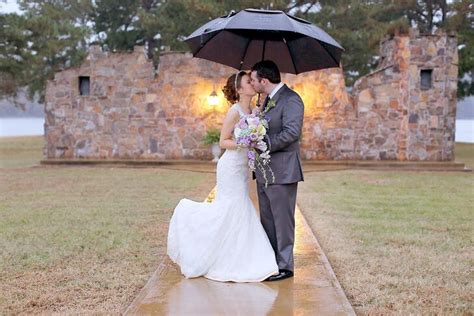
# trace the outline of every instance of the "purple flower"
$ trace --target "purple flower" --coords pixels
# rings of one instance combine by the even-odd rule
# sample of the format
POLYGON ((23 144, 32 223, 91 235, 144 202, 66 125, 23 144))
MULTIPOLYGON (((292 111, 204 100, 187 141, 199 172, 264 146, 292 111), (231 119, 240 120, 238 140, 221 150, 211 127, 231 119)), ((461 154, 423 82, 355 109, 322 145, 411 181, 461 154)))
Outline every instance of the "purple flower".
POLYGON ((246 129, 248 126, 248 124, 243 120, 239 122, 238 127, 241 129, 246 129))
POLYGON ((259 118, 257 117, 249 117, 247 120, 248 125, 250 126, 254 126, 254 127, 258 126, 259 122, 259 118))
POLYGON ((241 137, 237 139, 237 143, 238 143, 245 146, 250 146, 250 140, 248 136, 244 136, 242 137, 241 137))
POLYGON ((256 157, 256 155, 254 151, 253 150, 249 150, 251 151, 248 151, 247 155, 249 159, 254 160, 256 157))

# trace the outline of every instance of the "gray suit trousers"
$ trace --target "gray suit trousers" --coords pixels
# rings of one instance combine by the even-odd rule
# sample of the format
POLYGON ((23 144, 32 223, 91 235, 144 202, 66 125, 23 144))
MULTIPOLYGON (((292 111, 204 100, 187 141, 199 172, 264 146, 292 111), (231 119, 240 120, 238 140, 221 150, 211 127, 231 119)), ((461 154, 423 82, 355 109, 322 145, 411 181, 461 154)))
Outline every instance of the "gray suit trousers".
POLYGON ((264 184, 257 181, 257 188, 259 205, 261 222, 269 238, 271 244, 275 252, 277 262, 279 269, 294 271, 294 257, 293 252, 295 236, 295 213, 297 186, 298 183, 280 184, 269 185, 266 189, 264 184))

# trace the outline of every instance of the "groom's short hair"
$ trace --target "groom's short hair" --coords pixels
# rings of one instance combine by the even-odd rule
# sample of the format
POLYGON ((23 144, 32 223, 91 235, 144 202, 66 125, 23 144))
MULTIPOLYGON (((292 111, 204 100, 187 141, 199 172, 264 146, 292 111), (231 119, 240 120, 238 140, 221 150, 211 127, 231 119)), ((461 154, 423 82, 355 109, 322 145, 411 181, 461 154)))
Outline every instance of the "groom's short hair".
POLYGON ((256 71, 257 76, 260 80, 264 78, 268 79, 270 82, 276 84, 281 82, 281 78, 279 69, 275 62, 274 62, 270 60, 264 60, 257 63, 252 67, 251 71, 256 71))

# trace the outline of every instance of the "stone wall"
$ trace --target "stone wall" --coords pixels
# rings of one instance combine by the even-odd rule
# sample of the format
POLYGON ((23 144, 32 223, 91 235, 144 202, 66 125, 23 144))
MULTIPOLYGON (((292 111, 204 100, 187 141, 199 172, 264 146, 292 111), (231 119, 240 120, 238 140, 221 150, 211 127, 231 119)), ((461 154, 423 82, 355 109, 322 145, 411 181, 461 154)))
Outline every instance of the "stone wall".
MULTIPOLYGON (((232 68, 193 57, 188 53, 165 53, 160 56, 160 63, 156 73, 142 46, 136 46, 133 53, 103 53, 98 46, 92 46, 88 57, 81 66, 56 73, 54 80, 48 82, 46 94, 45 158, 95 158, 174 159, 212 159, 209 147, 199 143, 209 127, 219 127, 229 106, 223 96, 221 89, 229 75, 236 72, 232 68), (79 95, 79 76, 90 76, 90 95, 79 95), (207 98, 214 89, 219 94, 219 105, 214 107, 209 106, 207 98)), ((283 74, 283 81, 298 92, 306 103, 301 147, 303 158, 313 160, 383 159, 396 160, 453 160, 457 67, 456 38, 442 33, 424 36, 412 32, 408 35, 385 40, 380 47, 381 62, 374 72, 359 79, 354 86, 352 96, 346 92, 342 70, 335 68, 294 75, 283 74), (433 87, 428 90, 420 90, 420 69, 432 69, 433 87)))
POLYGON ((449 36, 440 30, 437 34, 420 36, 416 31, 412 30, 408 36, 399 36, 381 43, 380 55, 382 60, 374 72, 361 78, 355 83, 353 91, 357 119, 355 159, 424 160, 437 161, 454 159, 455 114, 458 70, 457 40, 455 36, 449 36), (420 70, 432 70, 432 88, 423 91, 420 86, 420 70))
POLYGON ((98 46, 93 46, 85 62, 79 67, 57 73, 53 82, 48 82, 45 107, 46 115, 45 133, 46 139, 45 154, 47 158, 145 158, 168 159, 184 158, 207 159, 212 157, 207 146, 200 145, 200 141, 207 128, 212 126, 222 118, 223 108, 212 110, 207 106, 206 92, 208 95, 213 87, 212 82, 220 80, 232 70, 219 65, 194 59, 189 54, 170 54, 161 56, 160 68, 156 77, 152 62, 146 58, 143 46, 136 46, 133 53, 115 53, 109 54, 102 52, 98 46), (90 95, 79 95, 79 76, 89 76, 91 84, 90 95))

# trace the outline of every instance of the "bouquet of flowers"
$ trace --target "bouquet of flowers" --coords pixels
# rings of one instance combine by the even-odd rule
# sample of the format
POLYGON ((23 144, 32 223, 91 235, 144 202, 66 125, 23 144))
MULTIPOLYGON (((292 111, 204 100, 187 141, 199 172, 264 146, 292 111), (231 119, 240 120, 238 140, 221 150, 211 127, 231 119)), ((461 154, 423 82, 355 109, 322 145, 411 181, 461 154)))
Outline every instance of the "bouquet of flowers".
POLYGON ((248 164, 250 170, 255 171, 257 166, 262 171, 265 181, 265 187, 267 187, 268 182, 266 170, 267 167, 272 176, 273 182, 275 181, 274 173, 273 172, 269 165, 270 159, 271 158, 266 144, 263 140, 268 128, 268 120, 263 116, 264 112, 261 113, 256 107, 250 115, 244 116, 236 125, 234 131, 236 142, 239 146, 246 147, 248 148, 247 156, 249 157, 248 164))

